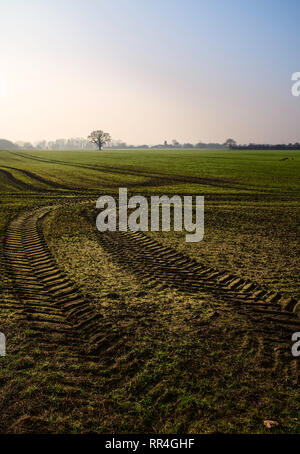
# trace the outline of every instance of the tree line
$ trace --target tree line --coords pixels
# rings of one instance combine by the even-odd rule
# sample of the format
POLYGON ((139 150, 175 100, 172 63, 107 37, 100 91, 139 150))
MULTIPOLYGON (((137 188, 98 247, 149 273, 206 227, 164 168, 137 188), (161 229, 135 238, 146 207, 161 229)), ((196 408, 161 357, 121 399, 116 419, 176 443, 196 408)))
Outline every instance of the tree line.
POLYGON ((278 144, 257 144, 253 143, 245 144, 237 144, 234 139, 227 139, 224 143, 212 142, 207 143, 200 141, 196 143, 181 143, 175 139, 168 143, 167 140, 155 145, 144 144, 136 145, 130 145, 123 141, 115 140, 111 140, 110 135, 101 131, 93 131, 88 138, 77 137, 79 138, 58 139, 50 141, 42 140, 35 143, 25 142, 20 141, 14 142, 0 138, 0 150, 79 150, 107 149, 111 148, 116 149, 174 149, 222 149, 245 150, 300 150, 300 143, 278 144))
POLYGON ((281 144, 259 144, 251 143, 247 145, 241 145, 237 144, 230 146, 230 149, 237 150, 300 150, 300 143, 296 142, 297 143, 281 144))
MULTIPOLYGON (((210 143, 198 142, 194 144, 189 142, 181 143, 174 139, 170 144, 165 140, 164 142, 153 145, 146 144, 132 145, 120 140, 110 140, 103 143, 99 141, 96 135, 95 135, 94 139, 77 138, 59 139, 51 141, 43 140, 33 143, 20 141, 14 142, 0 138, 0 149, 5 150, 5 149, 26 150, 71 150, 98 149, 100 144, 100 149, 104 148, 107 149, 111 148, 116 149, 166 149, 179 148, 186 149, 190 148, 225 149, 229 147, 225 143, 209 142, 210 143)), ((107 140, 107 136, 103 138, 107 140)))

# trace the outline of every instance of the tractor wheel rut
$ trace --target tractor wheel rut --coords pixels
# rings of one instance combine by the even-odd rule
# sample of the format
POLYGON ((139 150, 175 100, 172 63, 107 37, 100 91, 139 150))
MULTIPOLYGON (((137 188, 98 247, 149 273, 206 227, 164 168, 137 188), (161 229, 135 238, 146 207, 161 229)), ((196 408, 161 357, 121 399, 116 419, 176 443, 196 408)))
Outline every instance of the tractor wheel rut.
POLYGON ((30 326, 33 330, 42 332, 49 341, 58 342, 57 335, 61 335, 59 342, 77 348, 84 349, 85 353, 92 351, 89 341, 91 333, 95 334, 99 328, 100 315, 93 306, 93 303, 82 296, 76 286, 60 271, 47 246, 39 226, 39 222, 53 207, 48 206, 22 213, 15 218, 10 224, 7 231, 4 251, 9 271, 11 275, 24 318, 30 322, 30 326))
POLYGON ((161 244, 144 233, 127 231, 128 232, 104 232, 99 235, 100 244, 111 254, 115 261, 132 272, 136 273, 151 288, 163 289, 167 287, 172 287, 193 296, 197 295, 209 298, 220 307, 228 307, 246 317, 249 322, 249 332, 244 333, 244 344, 248 345, 252 336, 258 346, 254 351, 266 367, 276 370, 280 361, 288 364, 294 377, 298 381, 299 371, 296 362, 291 353, 291 337, 293 333, 300 330, 300 321, 297 315, 297 301, 293 299, 284 299, 280 293, 262 288, 256 283, 227 272, 208 267, 185 255, 161 244))
MULTIPOLYGON (((129 232, 105 232, 98 236, 101 246, 124 268, 139 275, 146 286, 158 290, 172 287, 187 294, 211 299, 216 306, 242 314, 249 322, 249 330, 243 333, 241 347, 246 349, 253 343, 257 346, 253 350, 263 363, 276 370, 281 361, 286 363, 297 380, 299 374, 297 365, 291 354, 291 337, 293 333, 300 330, 300 321, 296 314, 297 301, 291 299, 286 302, 279 293, 262 288, 258 284, 223 271, 208 267, 185 255, 161 244, 143 233, 127 231, 129 232)), ((88 301, 76 286, 60 270, 46 244, 39 221, 55 207, 45 206, 18 215, 10 224, 6 233, 5 254, 9 269, 15 285, 24 316, 30 323, 31 327, 57 342, 57 336, 60 336, 60 341, 75 348, 84 348, 85 353, 92 355, 102 353, 111 348, 111 342, 107 342, 107 336, 102 332, 101 315, 92 301, 88 301)), ((114 345, 118 345, 118 340, 114 339, 114 345)))

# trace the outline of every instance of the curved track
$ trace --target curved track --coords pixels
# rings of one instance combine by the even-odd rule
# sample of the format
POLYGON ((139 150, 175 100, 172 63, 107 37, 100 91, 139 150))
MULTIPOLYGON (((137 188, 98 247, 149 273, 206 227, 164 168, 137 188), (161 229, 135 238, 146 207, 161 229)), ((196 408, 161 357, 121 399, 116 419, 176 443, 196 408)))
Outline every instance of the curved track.
POLYGON ((293 332, 300 331, 300 321, 295 311, 297 301, 292 299, 284 300, 279 293, 263 289, 257 284, 226 272, 208 267, 170 248, 164 246, 143 233, 127 231, 129 232, 106 232, 99 237, 102 245, 123 266, 138 274, 147 285, 158 288, 173 287, 188 294, 197 295, 204 295, 214 303, 223 307, 227 305, 231 310, 236 310, 247 318, 249 322, 249 331, 244 334, 244 338, 241 348, 247 350, 251 345, 265 367, 276 369, 281 361, 287 364, 296 381, 299 377, 298 362, 291 356, 291 337, 293 332))
POLYGON ((63 342, 82 345, 86 349, 90 350, 86 342, 95 335, 95 330, 101 317, 93 306, 92 302, 84 298, 73 283, 59 270, 46 244, 39 227, 39 220, 50 211, 53 207, 45 207, 22 213, 13 220, 9 226, 6 237, 5 248, 5 255, 25 317, 30 320, 33 329, 39 331, 47 331, 48 335, 58 334, 62 336, 63 342))
POLYGON ((20 190, 23 190, 32 191, 36 189, 32 186, 28 184, 23 181, 16 178, 8 171, 4 169, 0 168, 0 176, 2 175, 7 182, 12 185, 16 188, 20 190))
MULTIPOLYGON (((53 180, 47 179, 39 175, 27 170, 9 166, 3 165, 2 164, 2 168, 3 168, 16 171, 28 177, 35 182, 41 183, 47 186, 48 186, 48 191, 50 186, 51 189, 59 189, 70 190, 74 189, 68 186, 60 183, 59 183, 53 180)), ((42 190, 42 188, 37 188, 28 184, 28 187, 35 190, 42 190)), ((16 179, 17 182, 22 181, 16 179)))
MULTIPOLYGON (((163 172, 153 171, 155 170, 147 171, 144 169, 135 170, 129 167, 127 168, 108 166, 95 166, 58 160, 52 159, 48 159, 18 152, 14 152, 10 151, 11 154, 27 159, 40 162, 85 169, 95 171, 102 173, 116 174, 119 175, 128 175, 148 178, 148 180, 142 183, 133 183, 128 186, 159 186, 177 183, 191 183, 211 186, 216 187, 229 188, 236 189, 240 188, 249 190, 250 188, 246 185, 238 181, 234 181, 230 179, 192 176, 188 176, 173 174, 171 175, 163 172)), ((119 188, 119 182, 117 186, 119 188)))
MULTIPOLYGON (((210 268, 170 248, 165 247, 145 234, 130 232, 105 233, 98 236, 100 243, 122 267, 127 268, 140 276, 146 285, 156 288, 172 287, 189 294, 205 296, 215 304, 242 313, 249 321, 249 330, 244 334, 241 349, 249 350, 249 345, 254 350, 266 367, 276 370, 279 364, 284 362, 298 381, 299 374, 297 360, 293 359, 290 349, 292 332, 300 331, 300 321, 294 312, 296 300, 283 301, 280 294, 260 288, 256 284, 225 272, 210 268)), ((46 206, 19 214, 9 225, 6 236, 5 255, 24 316, 29 321, 33 330, 47 334, 47 349, 55 348, 58 336, 60 341, 90 353, 102 352, 106 349, 101 326, 101 315, 92 301, 82 296, 79 290, 59 269, 46 245, 39 221, 54 207, 46 206)))

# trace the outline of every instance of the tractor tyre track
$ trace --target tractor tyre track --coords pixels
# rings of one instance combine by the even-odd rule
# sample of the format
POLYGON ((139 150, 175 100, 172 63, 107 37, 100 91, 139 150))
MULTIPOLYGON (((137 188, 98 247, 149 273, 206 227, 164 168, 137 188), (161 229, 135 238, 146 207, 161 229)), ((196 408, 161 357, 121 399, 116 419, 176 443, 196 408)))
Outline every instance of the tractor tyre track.
POLYGON ((143 183, 133 183, 127 186, 160 186, 178 183, 178 184, 187 183, 191 183, 216 187, 222 187, 236 189, 240 188, 245 189, 250 189, 248 186, 241 182, 230 179, 206 177, 188 176, 175 174, 169 175, 169 174, 152 170, 148 171, 144 169, 135 170, 131 168, 127 168, 107 166, 99 166, 101 165, 94 166, 52 159, 47 159, 27 154, 9 151, 12 154, 24 158, 41 162, 86 169, 103 173, 111 173, 119 175, 128 175, 149 178, 149 180, 143 183))
POLYGON ((293 332, 300 331, 300 321, 297 315, 299 304, 296 300, 291 299, 285 300, 280 293, 261 288, 258 284, 223 271, 208 267, 187 256, 161 244, 143 233, 127 231, 128 232, 109 232, 101 233, 99 240, 101 244, 112 256, 122 266, 139 275, 148 286, 154 287, 158 290, 171 287, 192 295, 204 295, 212 299, 221 308, 229 307, 246 317, 249 322, 249 331, 243 334, 244 338, 242 343, 247 351, 250 342, 256 342, 255 353, 264 367, 277 371, 280 364, 287 363, 295 380, 299 380, 299 368, 291 353, 291 337, 293 332))
MULTIPOLYGON (((297 381, 299 374, 298 366, 290 352, 292 332, 300 331, 300 322, 295 313, 299 304, 294 300, 284 301, 280 294, 260 288, 257 284, 223 271, 208 267, 170 248, 163 246, 142 232, 127 232, 105 232, 98 237, 102 245, 122 267, 127 268, 139 275, 147 286, 153 287, 157 290, 172 287, 188 294, 209 297, 217 307, 237 311, 249 319, 249 329, 244 333, 241 348, 248 350, 250 345, 254 345, 253 350, 264 366, 276 371, 284 361, 297 381)), ((93 304, 81 295, 79 290, 60 270, 54 260, 45 242, 39 221, 54 207, 45 206, 18 215, 10 224, 7 231, 4 251, 7 262, 23 312, 24 317, 35 331, 39 332, 48 346, 53 348, 59 335, 60 341, 72 347, 72 351, 80 347, 90 354, 101 353, 119 344, 120 338, 113 339, 101 330, 101 315, 93 304)))
MULTIPOLYGON (((57 182, 52 180, 47 179, 30 171, 23 169, 7 166, 2 165, 2 168, 13 170, 18 172, 32 179, 33 180, 46 185, 53 189, 59 189, 70 190, 75 189, 57 182)), ((33 188, 36 190, 44 190, 41 188, 33 188)), ((21 180, 16 180, 19 181, 21 180)))
POLYGON ((39 226, 39 222, 53 207, 47 206, 19 214, 9 225, 6 234, 4 252, 9 271, 14 283, 14 288, 18 296, 24 319, 30 322, 30 327, 41 334, 41 338, 48 338, 47 344, 50 349, 56 347, 50 343, 57 343, 57 336, 61 336, 59 341, 74 348, 84 349, 84 353, 92 351, 89 342, 99 331, 99 323, 101 316, 93 306, 92 302, 83 297, 77 288, 59 269, 47 247, 39 226))
POLYGON ((10 172, 4 169, 0 168, 0 175, 2 174, 3 177, 11 184, 17 188, 21 190, 31 191, 35 191, 37 189, 32 186, 26 183, 21 180, 19 180, 13 176, 10 172))

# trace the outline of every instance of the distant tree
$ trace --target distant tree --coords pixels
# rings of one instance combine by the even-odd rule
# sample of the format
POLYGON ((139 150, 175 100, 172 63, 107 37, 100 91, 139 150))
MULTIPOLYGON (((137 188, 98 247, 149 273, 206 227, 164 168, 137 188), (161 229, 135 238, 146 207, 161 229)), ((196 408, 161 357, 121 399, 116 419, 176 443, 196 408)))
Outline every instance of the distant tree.
POLYGON ((33 150, 36 148, 31 144, 33 143, 28 142, 24 142, 23 147, 24 150, 33 150))
POLYGON ((48 145, 46 140, 40 140, 42 141, 38 141, 36 144, 36 149, 40 150, 39 149, 43 150, 47 149, 48 145))
POLYGON ((112 148, 116 148, 120 149, 127 148, 128 146, 126 142, 123 142, 119 140, 115 141, 112 141, 111 144, 112 148))
POLYGON ((176 140, 174 138, 172 141, 172 146, 175 148, 177 148, 181 147, 180 143, 176 140))
POLYGON ((233 139, 230 138, 226 140, 224 144, 225 146, 229 148, 234 148, 232 147, 236 146, 236 141, 233 139))
POLYGON ((205 148, 206 147, 206 143, 202 142, 198 142, 197 144, 196 142, 195 148, 205 148))
POLYGON ((33 143, 21 141, 17 141, 16 144, 17 145, 19 149, 29 150, 33 150, 36 148, 31 144, 33 143))
POLYGON ((17 145, 10 141, 5 139, 0 139, 0 150, 4 150, 15 149, 15 150, 19 148, 18 145, 17 145))
POLYGON ((96 131, 92 131, 88 138, 89 141, 97 146, 99 150, 101 150, 103 146, 111 141, 111 137, 109 133, 106 133, 101 130, 94 130, 96 131))

